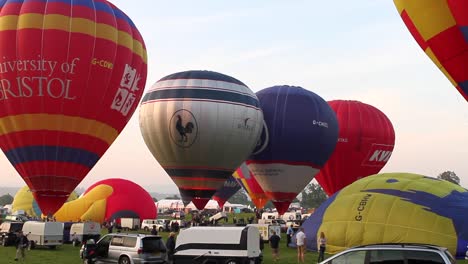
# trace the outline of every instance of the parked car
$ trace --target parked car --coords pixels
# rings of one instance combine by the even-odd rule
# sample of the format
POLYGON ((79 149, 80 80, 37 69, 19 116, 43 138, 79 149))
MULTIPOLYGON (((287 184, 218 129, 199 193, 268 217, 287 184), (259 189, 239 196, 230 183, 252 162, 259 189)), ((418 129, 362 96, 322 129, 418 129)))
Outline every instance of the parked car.
POLYGON ((370 263, 380 263, 409 264, 426 263, 449 264, 454 264, 457 262, 447 249, 439 246, 420 244, 372 244, 374 245, 369 245, 354 247, 341 252, 319 263, 322 264, 350 263, 361 263, 365 264, 370 263))
POLYGON ((141 228, 141 229, 147 231, 151 230, 155 225, 159 233, 165 230, 165 223, 164 219, 145 219, 142 221, 141 228))
POLYGON ((176 211, 171 214, 172 218, 179 219, 184 219, 185 217, 185 212, 181 211, 176 211))
POLYGON ((21 222, 25 222, 29 220, 26 216, 22 215, 7 215, 4 220, 6 221, 21 222))
MULTIPOLYGON (((161 236, 138 234, 111 233, 103 236, 96 244, 96 262, 101 263, 137 264, 144 263, 165 263, 166 257, 166 248, 161 236)), ((80 251, 80 256, 83 257, 83 247, 80 251)))
POLYGON ((21 230, 24 223, 22 222, 5 222, 0 225, 0 234, 1 244, 4 246, 14 245, 15 242, 17 237, 17 232, 21 230))

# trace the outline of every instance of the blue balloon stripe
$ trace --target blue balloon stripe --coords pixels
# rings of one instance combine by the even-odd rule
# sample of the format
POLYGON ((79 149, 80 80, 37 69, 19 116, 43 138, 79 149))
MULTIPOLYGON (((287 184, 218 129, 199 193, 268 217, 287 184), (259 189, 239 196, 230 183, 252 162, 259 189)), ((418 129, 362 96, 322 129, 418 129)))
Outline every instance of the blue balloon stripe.
POLYGON ((460 83, 459 84, 459 85, 461 89, 464 93, 468 95, 468 80, 460 83))
POLYGON ((200 177, 209 178, 222 179, 226 179, 233 174, 231 172, 223 170, 218 170, 196 169, 187 169, 169 168, 165 168, 165 170, 170 176, 185 177, 200 177))
POLYGON ((157 82, 169 80, 186 79, 196 79, 205 80, 220 81, 237 84, 239 85, 246 86, 245 84, 238 80, 230 76, 222 74, 217 72, 209 71, 184 71, 186 72, 181 72, 172 74, 162 78, 157 82))
POLYGON ((5 153, 5 154, 13 166, 26 162, 43 161, 48 161, 65 162, 76 163, 87 167, 91 169, 97 162, 100 157, 95 153, 91 152, 81 149, 68 147, 56 146, 28 146, 11 149, 5 153))
POLYGON ((143 99, 143 103, 149 101, 157 100, 178 99, 193 99, 212 100, 243 104, 252 106, 258 108, 259 106, 259 101, 255 98, 247 95, 234 92, 218 90, 202 89, 194 89, 182 88, 180 89, 171 89, 157 90, 150 92, 145 95, 143 99))

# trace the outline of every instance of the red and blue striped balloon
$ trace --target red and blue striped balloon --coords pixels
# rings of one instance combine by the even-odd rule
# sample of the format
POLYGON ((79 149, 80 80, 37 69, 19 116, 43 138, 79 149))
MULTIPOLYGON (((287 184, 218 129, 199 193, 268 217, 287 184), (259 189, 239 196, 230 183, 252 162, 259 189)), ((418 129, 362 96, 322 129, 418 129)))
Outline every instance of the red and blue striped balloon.
POLYGON ((0 146, 9 160, 30 188, 44 214, 52 214, 59 209, 68 196, 94 166, 123 129, 135 110, 142 95, 146 80, 147 68, 146 50, 142 37, 129 17, 112 4, 104 0, 2 0, 0 7, 0 146))

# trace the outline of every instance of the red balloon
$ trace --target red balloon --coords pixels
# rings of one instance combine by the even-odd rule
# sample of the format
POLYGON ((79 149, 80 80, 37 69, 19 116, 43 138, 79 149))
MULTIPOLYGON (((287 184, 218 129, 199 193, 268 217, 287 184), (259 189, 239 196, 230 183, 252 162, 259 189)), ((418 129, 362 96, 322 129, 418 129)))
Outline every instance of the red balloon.
POLYGON ((157 219, 157 213, 156 206, 150 194, 138 184, 128 180, 116 178, 108 179, 97 182, 89 187, 84 194, 85 194, 97 187, 103 185, 110 186, 113 190, 111 195, 106 200, 106 209, 104 217, 105 221, 110 221, 122 218, 140 218, 140 220, 147 219, 157 219))
POLYGON ((146 80, 146 50, 142 37, 133 23, 121 10, 105 0, 57 1, 38 0, 34 1, 0 1, 0 107, 0 146, 9 160, 30 188, 43 214, 53 214, 61 207, 71 193, 98 161, 123 129, 135 110, 142 95, 146 80))
POLYGON ((316 176, 315 178, 329 196, 340 190, 358 179, 377 173, 382 169, 390 158, 394 148, 395 138, 395 133, 391 122, 383 112, 373 106, 357 101, 335 100, 329 102, 330 107, 334 110, 337 116, 339 125, 339 136, 337 145, 332 155, 325 165, 316 176))

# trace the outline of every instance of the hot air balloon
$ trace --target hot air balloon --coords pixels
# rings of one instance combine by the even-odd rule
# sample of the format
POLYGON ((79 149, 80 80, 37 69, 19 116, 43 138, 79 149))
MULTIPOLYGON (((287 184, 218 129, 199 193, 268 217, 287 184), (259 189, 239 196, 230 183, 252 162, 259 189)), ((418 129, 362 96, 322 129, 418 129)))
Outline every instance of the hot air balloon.
POLYGON ((249 170, 247 165, 245 162, 234 172, 233 176, 238 182, 240 186, 242 186, 249 196, 257 209, 261 209, 265 206, 268 201, 268 197, 258 183, 254 176, 249 170))
POLYGON ((315 178, 329 196, 358 179, 370 175, 378 173, 385 165, 390 158, 394 147, 395 139, 394 129, 390 121, 385 114, 373 106, 357 101, 336 100, 329 102, 330 107, 335 111, 339 125, 339 136, 337 145, 332 155, 320 171, 315 178))
POLYGON ((92 221, 101 223, 105 221, 111 221, 123 218, 155 219, 157 216, 157 212, 155 204, 149 193, 139 185, 131 181, 117 178, 112 178, 97 182, 89 187, 80 198, 66 203, 58 210, 54 216, 59 221, 92 221))
POLYGON ((287 86, 274 86, 257 92, 268 133, 268 137, 262 137, 265 141, 254 151, 252 156, 247 161, 247 165, 264 191, 272 200, 279 214, 286 212, 293 199, 303 190, 329 158, 333 151, 337 142, 338 134, 338 125, 336 115, 324 99, 316 94, 301 87, 287 86))
POLYGON ((0 146, 9 160, 30 188, 43 213, 51 215, 59 209, 70 194, 99 160, 124 127, 136 108, 146 82, 146 51, 142 37, 130 19, 116 7, 105 0, 61 1, 0 1, 0 18, 2 22, 0 28, 0 146))
POLYGON ((410 32, 423 50, 463 96, 468 101, 468 60, 468 31, 465 29, 468 24, 466 17, 468 6, 467 0, 438 0, 434 1, 416 0, 393 0, 399 13, 410 32))
POLYGON ((452 254, 458 258, 464 258, 468 245, 468 228, 466 221, 468 214, 468 191, 460 186, 447 181, 410 173, 384 173, 366 177, 355 182, 336 193, 320 206, 303 224, 307 239, 307 247, 311 250, 316 250, 316 236, 323 231, 327 237, 327 252, 333 254, 353 246, 380 243, 419 243, 436 245, 448 248, 452 254))
POLYGON ((234 177, 231 175, 224 183, 221 189, 220 189, 214 194, 212 198, 217 201, 220 208, 223 208, 225 202, 235 194, 242 188, 234 177))
POLYGON ((140 128, 146 144, 156 159, 166 171, 179 188, 181 197, 191 197, 192 201, 199 210, 203 209, 206 204, 216 191, 222 187, 224 183, 244 160, 250 155, 258 140, 261 131, 263 118, 257 97, 246 85, 234 78, 220 73, 209 71, 186 71, 169 75, 156 82, 153 86, 145 95, 141 104, 140 113, 140 128))

